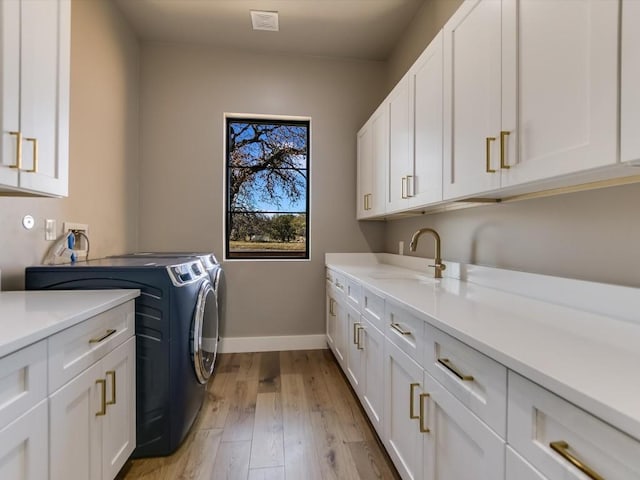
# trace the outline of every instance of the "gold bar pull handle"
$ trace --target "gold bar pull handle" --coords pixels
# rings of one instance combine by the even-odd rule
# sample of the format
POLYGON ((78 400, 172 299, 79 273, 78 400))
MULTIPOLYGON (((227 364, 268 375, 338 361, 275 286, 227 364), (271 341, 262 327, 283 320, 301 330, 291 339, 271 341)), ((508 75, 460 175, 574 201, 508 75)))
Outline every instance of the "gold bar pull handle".
POLYGON ((414 176, 409 174, 406 178, 406 186, 407 188, 406 197, 409 198, 413 197, 415 194, 414 189, 415 191, 414 184, 414 176))
POLYGON ((406 199, 408 198, 407 191, 407 177, 405 176, 406 177, 402 177, 402 182, 401 195, 402 199, 406 199))
POLYGON ((329 300, 329 313, 331 316, 335 316, 334 308, 334 300, 335 299, 331 298, 329 300))
POLYGON ((366 195, 367 201, 366 200, 367 208, 365 209, 369 210, 373 209, 372 208, 371 204, 372 194, 370 193, 366 195))
POLYGON ((486 140, 486 172, 489 173, 495 173, 496 171, 497 170, 491 168, 491 142, 495 141, 497 139, 494 137, 487 137, 486 140))
POLYGON ((38 155, 38 142, 37 138, 25 138, 25 140, 32 143, 33 145, 33 162, 32 169, 28 170, 29 173, 37 173, 38 171, 38 162, 39 164, 38 155))
POLYGON ((554 441, 549 444, 550 448, 552 449, 592 480, 604 480, 604 478, 584 463, 578 459, 568 452, 569 446, 567 442, 563 441, 554 441))
POLYGON ((359 350, 364 350, 364 348, 361 344, 361 334, 362 330, 365 330, 365 327, 360 324, 358 324, 357 331, 357 343, 356 343, 358 351, 359 350))
POLYGON ((99 337, 95 337, 89 340, 89 344, 95 343, 99 343, 103 341, 107 338, 114 334, 118 330, 114 329, 108 329, 105 333, 99 337))
POLYGON ((448 358, 438 358, 437 361, 461 380, 466 381, 473 381, 474 377, 470 375, 466 375, 461 372, 456 366, 454 366, 448 358))
POLYGON ((390 325, 392 329, 393 329, 398 332, 402 335, 407 336, 412 335, 412 332, 407 330, 404 330, 400 324, 398 323, 391 323, 390 325))
POLYGON ((94 415, 98 416, 102 416, 106 415, 106 380, 104 379, 100 379, 95 381, 96 385, 100 385, 101 387, 101 410, 94 415))
POLYGON ((504 169, 509 169, 510 165, 506 164, 505 157, 505 138, 511 133, 507 131, 501 131, 500 134, 500 167, 504 169))
POLYGON ((353 343, 354 345, 358 345, 358 336, 359 338, 358 332, 358 328, 360 324, 361 323, 355 322, 353 324, 353 343))
POLYGON ((419 417, 420 433, 430 433, 430 429, 425 424, 426 410, 425 403, 425 399, 429 399, 430 395, 429 393, 423 393, 419 395, 420 402, 419 417))
POLYGON ((116 372, 115 370, 111 370, 106 372, 106 376, 111 378, 112 389, 111 394, 111 399, 108 401, 106 401, 106 405, 115 405, 117 401, 116 384, 116 372))
POLYGON ((418 383, 411 383, 410 386, 410 393, 409 418, 412 419, 420 419, 419 415, 415 415, 414 412, 414 390, 415 388, 420 386, 420 384, 418 383))
POLYGON ((10 168, 14 168, 19 170, 22 169, 22 143, 23 139, 21 131, 12 131, 8 134, 16 136, 16 160, 15 164, 10 166, 10 168))

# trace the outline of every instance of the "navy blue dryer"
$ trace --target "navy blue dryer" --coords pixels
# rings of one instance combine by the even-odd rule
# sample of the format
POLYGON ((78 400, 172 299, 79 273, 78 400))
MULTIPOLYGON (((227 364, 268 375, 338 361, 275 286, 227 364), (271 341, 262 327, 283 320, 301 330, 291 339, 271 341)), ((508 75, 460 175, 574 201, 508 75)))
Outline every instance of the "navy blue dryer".
POLYGON ((213 370, 216 349, 208 347, 217 344, 218 312, 216 298, 208 275, 200 261, 192 258, 107 258, 67 265, 27 267, 26 272, 26 286, 27 290, 48 289, 70 290, 85 289, 131 288, 141 289, 141 295, 135 301, 136 325, 136 383, 137 447, 132 456, 137 457, 168 455, 177 449, 191 427, 203 402, 206 383, 213 370))

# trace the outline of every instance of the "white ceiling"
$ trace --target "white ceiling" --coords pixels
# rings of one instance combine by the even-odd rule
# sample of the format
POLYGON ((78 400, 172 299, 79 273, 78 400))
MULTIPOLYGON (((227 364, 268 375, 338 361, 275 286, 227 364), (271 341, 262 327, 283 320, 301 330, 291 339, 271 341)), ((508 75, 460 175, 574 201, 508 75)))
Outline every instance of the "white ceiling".
POLYGON ((354 58, 374 60, 385 60, 391 52, 394 45, 425 0, 114 0, 120 8, 142 40, 205 44, 252 51, 354 58), (251 25, 250 10, 279 11, 280 32, 253 31, 251 25))

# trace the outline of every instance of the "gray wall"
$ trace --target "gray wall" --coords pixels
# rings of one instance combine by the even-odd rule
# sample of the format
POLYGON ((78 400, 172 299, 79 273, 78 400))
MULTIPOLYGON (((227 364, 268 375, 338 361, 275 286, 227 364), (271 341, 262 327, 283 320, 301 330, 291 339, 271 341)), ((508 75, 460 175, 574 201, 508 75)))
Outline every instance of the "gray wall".
MULTIPOLYGON (((640 222, 638 212, 640 201, 640 185, 637 184, 532 200, 488 206, 387 222, 385 232, 385 252, 397 253, 399 241, 404 240, 406 250, 413 231, 421 227, 436 228, 442 238, 444 259, 525 271, 640 287, 640 222)), ((461 2, 457 0, 428 0, 399 43, 388 63, 389 89, 400 78, 461 2)), ((419 245, 417 255, 433 257, 433 242, 426 237, 419 245)))
POLYGON ((310 261, 231 261, 224 264, 227 275, 227 320, 221 334, 226 337, 318 334, 324 331, 324 281, 323 268, 325 252, 380 251, 383 247, 383 224, 359 223, 355 220, 356 190, 356 133, 383 95, 385 70, 382 62, 360 62, 308 57, 264 55, 179 45, 144 44, 142 48, 141 105, 140 248, 144 250, 214 250, 221 258, 223 249, 223 153, 224 112, 308 116, 312 118, 311 180, 310 261))
POLYGON ((92 257, 103 256, 134 249, 137 241, 138 122, 139 48, 137 40, 119 12, 109 0, 80 1, 74 0, 72 5, 70 126, 70 159, 69 198, 60 199, 0 197, 0 263, 3 290, 20 289, 24 288, 24 267, 34 264, 40 264, 52 242, 44 241, 44 218, 57 219, 60 235, 63 221, 89 223, 92 257), (29 213, 36 218, 36 226, 31 232, 22 228, 21 218, 29 213))

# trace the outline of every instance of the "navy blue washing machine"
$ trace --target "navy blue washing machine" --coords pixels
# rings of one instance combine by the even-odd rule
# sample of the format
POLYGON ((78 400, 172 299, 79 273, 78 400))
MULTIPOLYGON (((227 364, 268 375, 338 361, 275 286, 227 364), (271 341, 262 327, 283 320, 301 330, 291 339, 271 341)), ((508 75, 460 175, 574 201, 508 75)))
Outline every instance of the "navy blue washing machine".
POLYGON ((192 258, 136 258, 99 259, 64 265, 27 267, 26 272, 26 290, 53 289, 62 290, 125 288, 140 289, 141 294, 135 301, 136 347, 136 425, 137 445, 132 457, 167 456, 176 450, 190 429, 204 400, 206 384, 213 371, 217 345, 218 312, 216 296, 208 274, 199 260, 192 258))
MULTIPOLYGON (((156 258, 195 258, 201 261, 205 269, 209 274, 210 278, 218 304, 218 333, 226 315, 225 290, 225 280, 223 270, 214 253, 210 252, 137 252, 115 256, 112 258, 133 258, 137 257, 156 258)), ((219 334, 217 337, 219 342, 219 334)))

